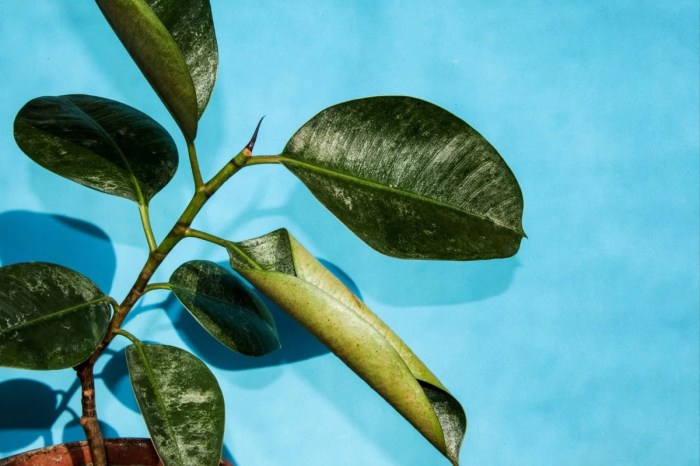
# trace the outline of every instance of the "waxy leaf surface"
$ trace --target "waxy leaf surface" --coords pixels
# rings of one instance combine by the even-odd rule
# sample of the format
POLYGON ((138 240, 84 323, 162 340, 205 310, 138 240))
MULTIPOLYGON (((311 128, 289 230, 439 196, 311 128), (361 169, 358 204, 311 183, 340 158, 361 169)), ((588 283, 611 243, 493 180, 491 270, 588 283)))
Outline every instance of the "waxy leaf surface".
POLYGON ((219 464, 223 444, 224 422, 224 402, 221 390, 214 376, 202 361, 186 351, 167 345, 144 344, 139 342, 127 348, 126 354, 130 377, 135 396, 156 449, 164 464, 171 466, 215 466, 219 464))
POLYGON ((231 243, 229 250, 231 265, 260 291, 303 325, 391 404, 454 464, 458 464, 459 450, 466 427, 466 417, 459 403, 430 371, 396 335, 340 281, 326 269, 285 230, 279 230, 261 237, 239 243, 231 243))
POLYGON ((54 264, 36 262, 10 265, 0 268, 0 366, 42 370, 70 368, 86 360, 94 351, 106 333, 110 318, 109 298, 100 291, 94 283, 76 271, 54 264))
POLYGON ((374 97, 338 104, 323 111, 304 124, 289 141, 282 154, 283 164, 300 178, 316 197, 353 232, 375 249, 390 256, 419 259, 468 260, 508 257, 517 252, 523 233, 521 222, 523 201, 519 186, 510 169, 492 146, 465 122, 445 110, 430 103, 410 97, 374 97))
POLYGON ((188 140, 193 141, 196 137, 198 121, 208 103, 216 79, 218 64, 218 53, 209 0, 96 0, 99 6, 118 37, 175 119, 188 140))
POLYGON ((261 356, 279 348, 280 346, 273 317, 262 301, 239 279, 226 269, 210 261, 197 260, 185 263, 176 269, 169 280, 171 289, 183 305, 208 332, 224 345, 237 352, 251 356, 261 356))
POLYGON ((14 126, 15 139, 20 148, 33 160, 50 171, 98 191, 126 198, 144 205, 172 179, 178 166, 178 154, 174 141, 163 127, 142 112, 116 101, 89 95, 66 95, 54 97, 42 97, 31 100, 18 113, 14 126))

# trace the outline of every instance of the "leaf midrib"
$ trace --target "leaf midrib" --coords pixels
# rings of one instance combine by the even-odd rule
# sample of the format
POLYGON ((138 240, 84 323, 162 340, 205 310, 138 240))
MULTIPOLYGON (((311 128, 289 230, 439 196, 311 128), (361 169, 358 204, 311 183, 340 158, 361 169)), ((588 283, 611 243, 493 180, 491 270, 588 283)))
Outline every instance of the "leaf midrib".
POLYGON ((139 183, 127 158, 124 154, 121 148, 120 148, 102 125, 68 97, 64 98, 83 115, 85 120, 86 119, 94 124, 93 125, 107 140, 116 150, 123 162, 127 170, 129 176, 134 186, 138 200, 136 201, 141 205, 148 205, 143 194, 139 183))
POLYGON ((32 326, 47 320, 52 320, 79 310, 85 307, 88 307, 103 301, 107 301, 110 299, 106 296, 102 296, 102 297, 60 310, 47 315, 42 315, 38 317, 7 328, 3 330, 0 330, 0 337, 10 332, 18 330, 27 327, 32 326))
POLYGON ((490 217, 461 209, 453 205, 413 192, 382 184, 375 181, 349 174, 345 172, 337 171, 324 167, 288 157, 282 154, 279 160, 284 164, 295 164, 314 172, 320 173, 328 176, 341 179, 371 188, 405 196, 423 202, 434 205, 460 213, 484 222, 489 222, 516 235, 523 236, 521 232, 508 225, 490 217))

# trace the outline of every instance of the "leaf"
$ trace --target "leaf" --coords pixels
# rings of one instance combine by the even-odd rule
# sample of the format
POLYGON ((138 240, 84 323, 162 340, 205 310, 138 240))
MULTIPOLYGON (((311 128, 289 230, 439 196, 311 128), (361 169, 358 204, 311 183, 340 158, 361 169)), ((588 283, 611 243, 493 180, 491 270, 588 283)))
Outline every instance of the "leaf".
POLYGON ((326 269, 285 230, 278 230, 264 236, 239 243, 231 243, 229 249, 232 267, 270 299, 302 324, 382 396, 439 450, 456 465, 458 461, 460 447, 466 427, 466 417, 459 403, 420 360, 385 324, 333 275, 326 269))
POLYGON ((202 361, 186 351, 171 346, 137 343, 127 348, 126 353, 132 388, 157 452, 165 465, 172 466, 214 466, 219 464, 223 444, 224 422, 224 402, 221 390, 214 376, 202 361))
POLYGON ((0 268, 0 366, 43 370, 68 368, 79 364, 90 357, 105 335, 110 319, 109 297, 103 294, 94 283, 79 273, 62 266, 48 263, 35 262, 10 265, 0 268))
POLYGON ((31 100, 19 111, 14 124, 15 139, 20 148, 33 160, 48 170, 98 191, 126 198, 141 204, 147 204, 150 199, 167 184, 174 175, 178 164, 178 153, 174 142, 166 130, 155 121, 140 111, 121 103, 100 97, 85 95, 66 95, 54 97, 42 97, 31 100))
POLYGON ((186 263, 177 268, 170 278, 170 285, 173 292, 183 305, 212 336, 232 350, 251 356, 260 356, 280 348, 274 319, 262 301, 236 277, 226 269, 210 261, 197 260, 186 263))
POLYGON ((282 161, 311 191, 320 201, 352 231, 371 246, 384 254, 401 258, 463 260, 485 259, 510 256, 517 252, 523 233, 521 222, 523 203, 521 191, 511 171, 493 147, 478 133, 463 121, 445 110, 430 103, 409 97, 374 97, 338 104, 323 111, 304 124, 289 141, 282 154, 282 161))
POLYGON ((215 83, 218 65, 218 52, 209 0, 97 0, 97 4, 123 44, 172 115, 189 141, 195 141, 198 120, 206 108, 215 83))

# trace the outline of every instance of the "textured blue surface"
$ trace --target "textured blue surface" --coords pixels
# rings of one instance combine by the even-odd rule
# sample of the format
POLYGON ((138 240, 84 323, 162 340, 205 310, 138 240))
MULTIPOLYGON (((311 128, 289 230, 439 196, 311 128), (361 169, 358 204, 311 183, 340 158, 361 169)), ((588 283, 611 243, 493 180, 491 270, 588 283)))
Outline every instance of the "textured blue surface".
MULTIPOLYGON (((282 167, 248 169, 216 196, 197 221, 197 227, 239 240, 286 225, 312 252, 352 279, 368 304, 404 338, 464 404, 470 423, 461 458, 464 465, 697 465, 699 450, 698 309, 699 305, 698 2, 606 1, 523 2, 388 0, 379 2, 334 0, 265 2, 212 0, 221 57, 220 77, 198 138, 204 173, 210 174, 246 143, 260 115, 267 115, 256 150, 260 154, 278 153, 294 130, 321 109, 346 99, 379 94, 406 94, 433 101, 465 119, 496 146, 519 178, 526 201, 524 225, 529 236, 516 258, 482 263, 407 262, 380 256, 349 233, 282 167)), ((120 298, 126 293, 146 252, 134 205, 70 183, 36 166, 17 149, 10 133, 15 113, 26 101, 40 95, 87 93, 117 99, 147 112, 177 135, 177 128, 90 1, 33 0, 0 2, 0 148, 0 263, 43 259, 74 267, 120 298)), ((126 327, 143 339, 179 345, 198 353, 218 375, 227 401, 226 453, 241 466, 324 465, 420 466, 447 463, 430 445, 340 362, 292 322, 280 316, 284 350, 254 362, 231 354, 212 340, 162 292, 156 292, 129 318, 126 327)), ((82 436, 74 417, 79 405, 71 370, 39 373, 0 368, 0 456, 82 436)), ((107 355, 98 368, 98 408, 109 436, 145 436, 125 374, 122 351, 107 355)), ((191 183, 185 162, 176 178, 151 204, 156 235, 163 236, 189 196, 191 183)), ((214 247, 191 241, 176 249, 156 278, 163 281, 180 262, 195 257, 224 261, 226 256, 214 247)))

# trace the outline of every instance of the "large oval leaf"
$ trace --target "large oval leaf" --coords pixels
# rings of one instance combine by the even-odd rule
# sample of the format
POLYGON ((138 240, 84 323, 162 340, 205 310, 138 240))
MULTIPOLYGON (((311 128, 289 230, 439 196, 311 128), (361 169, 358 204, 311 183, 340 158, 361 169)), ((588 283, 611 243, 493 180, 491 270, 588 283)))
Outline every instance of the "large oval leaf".
POLYGON ((262 237, 238 243, 231 243, 229 249, 231 265, 265 295, 300 322, 381 395, 424 435, 433 445, 455 464, 458 464, 459 451, 466 427, 466 417, 460 404, 404 343, 339 280, 326 269, 285 230, 278 230, 262 237))
POLYGON ((147 204, 150 199, 167 184, 174 175, 178 164, 178 154, 174 141, 163 127, 143 113, 122 103, 100 97, 85 95, 67 95, 54 97, 42 97, 31 100, 19 112, 15 120, 14 133, 18 146, 35 162, 53 172, 96 190, 129 199, 141 204, 147 204))
POLYGON ((100 291, 95 284, 79 273, 59 265, 38 262, 14 264, 0 268, 0 365, 28 369, 62 369, 77 365, 90 357, 106 333, 110 318, 109 298, 100 291))
POLYGON ((117 35, 154 89, 174 117, 187 139, 192 141, 196 138, 198 120, 208 103, 216 78, 218 63, 218 53, 209 0, 97 0, 98 5, 117 35))
POLYGON ((323 204, 359 237, 382 253, 402 258, 464 260, 485 259, 510 256, 517 252, 523 233, 521 222, 523 199, 515 177, 494 148, 478 133, 463 121, 445 110, 430 103, 409 97, 376 97, 342 103, 324 110, 300 128, 288 143, 282 155, 284 165, 297 175, 323 204))
POLYGON ((171 346, 137 343, 127 348, 126 353, 132 388, 157 452, 165 465, 172 466, 214 466, 219 464, 223 444, 224 422, 224 402, 221 390, 214 376, 204 363, 188 352, 171 346))
POLYGON ((184 306, 210 334, 223 344, 233 350, 249 356, 261 356, 277 349, 280 345, 273 317, 262 301, 234 275, 224 268, 210 261, 196 260, 185 263, 176 269, 170 278, 171 290, 184 306))

